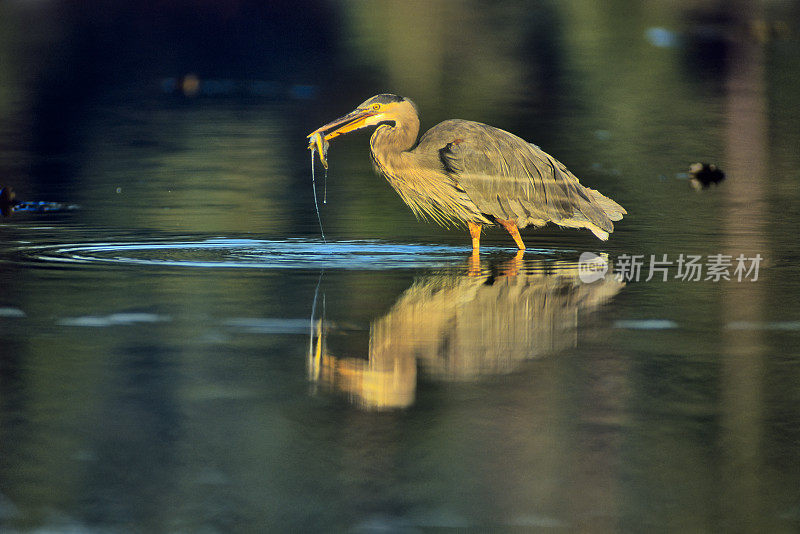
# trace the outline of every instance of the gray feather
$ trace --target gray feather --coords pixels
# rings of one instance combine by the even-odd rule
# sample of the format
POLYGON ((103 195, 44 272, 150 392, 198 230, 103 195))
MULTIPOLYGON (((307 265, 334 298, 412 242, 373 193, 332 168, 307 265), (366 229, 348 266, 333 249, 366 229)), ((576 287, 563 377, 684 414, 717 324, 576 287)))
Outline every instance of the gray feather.
POLYGON ((422 137, 416 150, 424 152, 437 150, 444 168, 475 204, 481 212, 497 219, 513 220, 521 227, 546 221, 557 223, 568 220, 591 223, 608 233, 613 231, 612 221, 621 219, 625 211, 619 204, 595 191, 584 187, 564 165, 538 147, 506 131, 476 122, 460 120, 448 120, 434 127, 422 137))

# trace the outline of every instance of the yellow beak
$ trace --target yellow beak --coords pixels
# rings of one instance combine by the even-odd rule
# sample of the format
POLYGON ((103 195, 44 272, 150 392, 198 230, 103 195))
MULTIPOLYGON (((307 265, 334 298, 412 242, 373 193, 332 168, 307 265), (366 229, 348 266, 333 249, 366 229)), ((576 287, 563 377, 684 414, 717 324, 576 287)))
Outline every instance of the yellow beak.
POLYGON ((356 110, 325 125, 310 133, 307 137, 311 139, 318 134, 324 134, 323 141, 327 141, 341 135, 358 129, 367 126, 366 120, 376 114, 371 110, 366 110, 356 109, 356 110), (335 127, 332 131, 325 133, 325 132, 335 127))

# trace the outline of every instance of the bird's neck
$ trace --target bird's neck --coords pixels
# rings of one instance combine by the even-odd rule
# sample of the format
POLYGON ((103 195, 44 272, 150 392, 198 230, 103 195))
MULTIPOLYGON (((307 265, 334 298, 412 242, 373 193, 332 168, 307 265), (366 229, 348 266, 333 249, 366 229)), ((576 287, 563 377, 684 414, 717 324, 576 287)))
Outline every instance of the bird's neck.
POLYGON ((419 120, 415 117, 402 122, 396 122, 394 126, 386 124, 379 126, 371 136, 370 143, 372 156, 379 170, 387 174, 393 174, 395 170, 401 168, 408 152, 415 145, 419 131, 419 120))

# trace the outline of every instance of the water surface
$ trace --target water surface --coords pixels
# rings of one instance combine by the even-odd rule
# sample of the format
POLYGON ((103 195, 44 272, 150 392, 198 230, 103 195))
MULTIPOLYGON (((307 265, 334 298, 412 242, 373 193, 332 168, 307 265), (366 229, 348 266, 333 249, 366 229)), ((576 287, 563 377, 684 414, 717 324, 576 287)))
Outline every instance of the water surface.
POLYGON ((12 185, 22 201, 60 203, 63 209, 19 211, 0 220, 0 528, 12 532, 514 531, 669 532, 702 531, 795 532, 800 525, 800 284, 797 270, 800 187, 797 74, 800 70, 795 3, 789 2, 757 17, 664 6, 641 10, 576 1, 521 8, 439 2, 411 8, 390 3, 312 5, 303 13, 250 3, 193 9, 125 5, 104 12, 39 4, 0 8, 0 125, 0 183, 12 185), (479 120, 516 132, 563 160, 583 182, 619 201, 629 212, 606 244, 580 232, 553 228, 522 232, 529 249, 520 257, 503 231, 487 231, 480 260, 471 259, 467 233, 420 223, 370 167, 366 134, 338 138, 330 147, 327 203, 320 206, 327 242, 322 242, 314 210, 305 134, 371 96, 389 90, 412 97, 420 107, 424 129, 450 116, 479 120), (708 277, 713 256, 764 258, 745 280, 708 277), (722 185, 696 193, 687 182, 688 165, 699 160, 715 162, 728 173, 722 185), (611 271, 588 284, 578 260, 584 252, 608 254, 611 271), (700 256, 704 271, 696 282, 678 276, 679 257, 700 256), (616 280, 613 271, 636 255, 643 261, 641 277, 616 280), (648 269, 653 260, 666 261, 666 278, 648 269))

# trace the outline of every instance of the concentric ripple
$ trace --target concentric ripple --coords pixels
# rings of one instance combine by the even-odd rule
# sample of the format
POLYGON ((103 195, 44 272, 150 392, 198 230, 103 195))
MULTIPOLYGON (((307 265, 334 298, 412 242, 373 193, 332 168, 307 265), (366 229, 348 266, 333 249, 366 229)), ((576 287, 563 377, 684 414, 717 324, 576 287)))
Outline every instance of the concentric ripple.
POLYGON ((303 239, 271 240, 216 238, 206 240, 131 242, 106 242, 33 246, 16 248, 16 255, 22 254, 24 261, 70 264, 167 266, 172 267, 276 269, 282 268, 387 269, 447 266, 464 260, 470 252, 467 248, 441 245, 403 244, 375 241, 341 241, 324 243, 320 241, 303 239))

